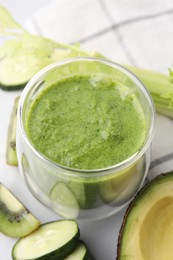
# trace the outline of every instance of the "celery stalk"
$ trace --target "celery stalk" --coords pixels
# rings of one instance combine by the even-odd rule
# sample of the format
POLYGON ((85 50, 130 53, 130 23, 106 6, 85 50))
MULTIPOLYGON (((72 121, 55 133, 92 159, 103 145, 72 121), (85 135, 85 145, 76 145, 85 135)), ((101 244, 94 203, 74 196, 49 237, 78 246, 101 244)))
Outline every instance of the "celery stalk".
POLYGON ((153 99, 156 109, 157 112, 166 116, 173 118, 173 86, 172 79, 173 81, 172 73, 171 69, 168 76, 163 74, 152 71, 139 68, 126 65, 128 66, 124 66, 127 68, 135 74, 142 82, 148 90, 150 93, 153 99))
MULTIPOLYGON (((0 5, 0 36, 7 36, 13 38, 6 40, 4 46, 0 47, 0 87, 11 85, 10 90, 15 89, 13 83, 20 85, 22 83, 26 83, 38 70, 51 63, 65 58, 81 56, 88 56, 106 58, 96 52, 88 52, 81 49, 79 44, 75 45, 70 45, 56 42, 52 40, 43 37, 30 34, 17 23, 15 21, 10 13, 5 8, 0 5)), ((152 96, 157 112, 169 117, 173 118, 173 71, 169 70, 169 76, 163 75, 163 74, 127 65, 126 67, 136 75, 144 84, 152 96)))

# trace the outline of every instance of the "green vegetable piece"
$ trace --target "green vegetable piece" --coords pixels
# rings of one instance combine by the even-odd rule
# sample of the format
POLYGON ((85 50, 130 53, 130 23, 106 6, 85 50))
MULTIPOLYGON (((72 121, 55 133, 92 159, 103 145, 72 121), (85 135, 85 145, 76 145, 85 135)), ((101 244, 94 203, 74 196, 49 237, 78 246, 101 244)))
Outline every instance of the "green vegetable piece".
POLYGON ((66 183, 62 182, 57 182, 53 187, 50 192, 50 197, 53 201, 53 206, 55 210, 56 211, 62 216, 66 218, 69 218, 74 219, 78 217, 79 211, 79 205, 77 200, 74 194, 67 185, 66 183))
POLYGON ((69 184, 68 182, 68 187, 71 189, 75 196, 81 208, 85 208, 86 202, 85 188, 84 184, 75 182, 70 182, 69 184))
POLYGON ((35 35, 30 34, 25 30, 18 24, 14 20, 9 12, 2 6, 0 6, 0 15, 1 19, 0 24, 0 35, 5 36, 12 36, 12 39, 6 40, 4 45, 0 49, 0 88, 7 90, 13 90, 23 88, 30 79, 33 76, 41 69, 50 64, 56 61, 60 61, 66 58, 81 56, 95 56, 95 53, 89 53, 85 51, 80 49, 79 45, 71 45, 58 43, 54 41, 41 36, 35 35))
POLYGON ((144 159, 143 158, 139 159, 136 163, 121 171, 117 172, 110 178, 109 178, 99 185, 100 193, 102 200, 107 204, 114 206, 118 204, 121 204, 125 202, 131 198, 135 193, 140 183, 141 179, 141 173, 139 172, 143 172, 144 163, 144 159))
POLYGON ((60 220, 41 225, 40 228, 28 236, 17 241, 17 242, 14 246, 12 251, 12 255, 13 259, 18 260, 25 260, 29 259, 30 260, 34 259, 45 260, 62 260, 72 252, 77 245, 80 233, 78 225, 75 221, 69 220, 60 220))
POLYGON ((146 70, 139 68, 131 66, 125 66, 134 73, 143 83, 146 87, 150 93, 153 99, 156 109, 157 112, 166 116, 173 118, 173 71, 169 69, 169 76, 163 74, 148 70, 146 70))
MULTIPOLYGON (((4 36, 8 35, 16 38, 8 40, 4 44, 0 49, 0 88, 7 90, 13 90, 24 87, 31 77, 41 69, 46 66, 56 61, 60 61, 66 58, 85 56, 104 58, 102 55, 96 52, 87 52, 81 49, 79 45, 69 45, 55 42, 55 41, 39 36, 30 34, 26 31, 18 24, 14 20, 11 15, 4 7, 0 6, 0 15, 1 19, 0 24, 0 35, 4 36)), ((173 118, 173 82, 172 78, 173 72, 171 69, 168 77, 163 74, 131 66, 125 66, 135 74, 146 86, 153 98, 157 112, 170 117, 173 118)))
POLYGON ((76 247, 73 252, 64 259, 65 260, 92 260, 93 258, 90 254, 85 244, 83 243, 85 242, 79 241, 76 247))
POLYGON ((23 33, 27 33, 26 32, 22 26, 17 23, 14 19, 10 13, 6 8, 1 5, 0 6, 0 18, 1 16, 0 23, 0 35, 3 36, 17 36, 23 33))
POLYGON ((17 166, 18 164, 16 152, 16 129, 17 115, 17 111, 19 99, 19 97, 18 96, 15 100, 12 111, 9 125, 8 132, 7 144, 6 151, 6 160, 7 164, 14 166, 17 166))
POLYGON ((29 210, 24 207, 21 202, 19 202, 17 198, 2 184, 0 184, 0 232, 3 233, 8 236, 13 237, 22 237, 27 235, 32 232, 39 227, 40 223, 29 211, 29 210))

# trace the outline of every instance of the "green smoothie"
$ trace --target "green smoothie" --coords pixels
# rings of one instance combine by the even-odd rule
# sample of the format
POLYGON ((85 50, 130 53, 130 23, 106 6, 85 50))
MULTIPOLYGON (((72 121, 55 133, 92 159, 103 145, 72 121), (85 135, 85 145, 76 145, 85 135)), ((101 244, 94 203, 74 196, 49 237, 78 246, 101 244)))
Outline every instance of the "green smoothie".
POLYGON ((136 97, 130 89, 124 85, 109 78, 99 78, 91 76, 76 75, 59 81, 49 86, 39 93, 31 105, 28 114, 26 122, 26 132, 32 144, 37 150, 48 158, 57 163, 68 167, 82 169, 99 169, 114 165, 126 159, 136 153, 144 143, 146 135, 146 123, 143 110, 136 97))

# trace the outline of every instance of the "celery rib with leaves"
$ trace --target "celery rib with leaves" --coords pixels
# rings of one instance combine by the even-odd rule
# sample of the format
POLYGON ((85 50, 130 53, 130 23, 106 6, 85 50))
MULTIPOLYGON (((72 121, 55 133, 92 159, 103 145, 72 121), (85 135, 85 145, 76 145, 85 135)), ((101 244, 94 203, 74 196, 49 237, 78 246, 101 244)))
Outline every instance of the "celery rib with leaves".
MULTIPOLYGON (((41 69, 46 66, 56 61, 59 61, 68 58, 83 56, 98 57, 104 57, 100 54, 96 52, 88 52, 81 49, 79 44, 75 45, 70 45, 56 42, 50 39, 37 35, 30 34, 16 22, 6 8, 0 5, 0 36, 8 37, 0 49, 0 87, 6 90, 12 90, 24 87, 31 77, 41 69)), ((152 96, 157 112, 173 118, 173 73, 171 69, 168 76, 159 73, 131 66, 125 66, 131 71, 142 81, 152 96)))
POLYGON ((0 6, 0 36, 2 36, 6 39, 3 46, 0 49, 0 87, 6 90, 12 90, 24 87, 31 77, 41 69, 46 66, 54 62, 67 58, 81 56, 93 56, 93 54, 89 54, 81 49, 78 45, 74 45, 62 44, 38 35, 34 35, 29 33, 20 26, 13 18, 6 8, 0 6))

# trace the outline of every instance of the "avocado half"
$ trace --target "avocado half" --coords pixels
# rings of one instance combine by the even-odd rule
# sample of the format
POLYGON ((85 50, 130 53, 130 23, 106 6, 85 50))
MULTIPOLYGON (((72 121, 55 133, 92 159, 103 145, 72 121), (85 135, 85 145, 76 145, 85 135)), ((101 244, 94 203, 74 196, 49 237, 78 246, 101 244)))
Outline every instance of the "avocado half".
POLYGON ((173 171, 168 173, 159 175, 154 179, 143 187, 136 196, 128 208, 124 218, 123 223, 120 230, 117 249, 117 260, 169 260, 173 259, 173 171))

